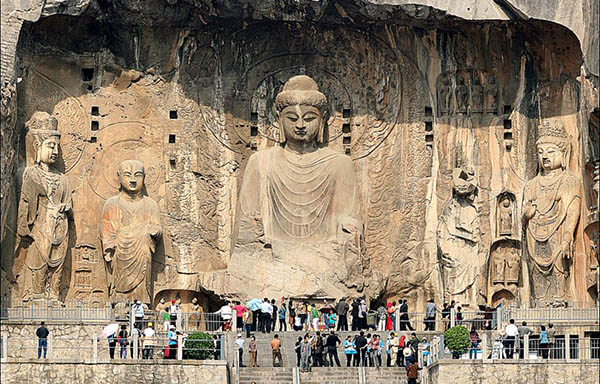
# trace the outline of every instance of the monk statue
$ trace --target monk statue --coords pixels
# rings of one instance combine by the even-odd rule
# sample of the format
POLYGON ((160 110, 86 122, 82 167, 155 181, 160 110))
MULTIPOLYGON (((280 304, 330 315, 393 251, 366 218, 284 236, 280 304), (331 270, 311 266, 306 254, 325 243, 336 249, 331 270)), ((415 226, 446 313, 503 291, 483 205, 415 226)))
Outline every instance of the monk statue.
POLYGON ((68 250, 70 224, 69 220, 72 209, 72 190, 66 176, 54 166, 59 158, 60 136, 57 119, 44 112, 36 112, 26 124, 28 131, 28 138, 36 157, 33 165, 26 167, 23 173, 22 185, 18 211, 18 224, 17 229, 20 253, 25 252, 24 282, 23 299, 44 298, 59 300, 64 265, 68 250))
POLYGON ((562 124, 545 122, 539 129, 539 138, 536 143, 539 163, 539 174, 525 184, 523 198, 523 219, 526 230, 527 251, 531 265, 531 283, 535 304, 564 305, 571 297, 570 267, 572 262, 574 236, 580 215, 581 193, 581 180, 567 170, 571 146, 570 139, 567 135, 562 124))
POLYGON ((152 294, 151 275, 152 259, 158 241, 162 233, 158 204, 152 199, 142 194, 145 175, 144 166, 141 161, 133 160, 125 160, 119 166, 118 175, 120 183, 120 190, 119 194, 110 198, 105 202, 102 212, 102 221, 100 229, 100 235, 104 257, 109 267, 109 293, 112 301, 119 302, 124 301, 128 302, 137 298, 147 304, 151 304, 152 294))
POLYGON ((239 196, 232 257, 228 267, 230 273, 245 283, 243 295, 264 296, 286 293, 301 295, 327 294, 335 297, 346 293, 343 284, 358 284, 362 271, 361 260, 363 253, 363 227, 358 190, 353 164, 350 158, 324 146, 323 138, 327 106, 326 98, 313 79, 307 76, 296 76, 289 79, 275 99, 275 104, 280 133, 280 145, 255 153, 250 157, 246 166, 239 196))
POLYGON ((476 305, 478 297, 477 293, 478 265, 480 245, 480 228, 479 212, 475 202, 478 193, 477 182, 477 176, 472 166, 461 164, 457 164, 453 171, 453 181, 452 196, 444 206, 439 218, 437 234, 438 257, 442 276, 445 300, 455 300, 465 304, 476 305))

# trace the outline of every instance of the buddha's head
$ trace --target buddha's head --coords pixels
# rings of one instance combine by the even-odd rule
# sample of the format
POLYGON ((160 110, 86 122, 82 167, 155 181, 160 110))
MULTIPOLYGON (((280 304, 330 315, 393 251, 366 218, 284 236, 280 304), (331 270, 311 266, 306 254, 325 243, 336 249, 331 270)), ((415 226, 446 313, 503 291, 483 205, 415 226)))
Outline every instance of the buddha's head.
POLYGON ((38 164, 42 163, 51 166, 58 160, 61 134, 58 130, 58 122, 56 118, 51 116, 45 112, 36 112, 26 124, 30 134, 33 138, 33 143, 36 154, 35 163, 38 164))
POLYGON ((553 124, 546 121, 539 128, 540 138, 536 141, 536 146, 538 157, 538 161, 541 172, 547 172, 559 169, 565 170, 568 164, 570 152, 570 142, 569 138, 560 122, 553 124))
POLYGON ((323 142, 323 134, 327 101, 325 95, 319 91, 317 84, 312 78, 304 75, 299 75, 291 78, 287 81, 282 90, 276 97, 275 101, 280 131, 280 136, 282 145, 288 141, 300 143, 323 142))
POLYGON ((143 163, 138 160, 125 160, 120 163, 118 172, 117 173, 120 183, 120 190, 132 195, 136 195, 141 193, 144 184, 145 172, 143 163))
POLYGON ((473 168, 469 166, 461 166, 453 169, 453 189, 456 195, 463 196, 467 196, 473 194, 475 191, 477 186, 476 181, 476 177, 475 172, 473 168))

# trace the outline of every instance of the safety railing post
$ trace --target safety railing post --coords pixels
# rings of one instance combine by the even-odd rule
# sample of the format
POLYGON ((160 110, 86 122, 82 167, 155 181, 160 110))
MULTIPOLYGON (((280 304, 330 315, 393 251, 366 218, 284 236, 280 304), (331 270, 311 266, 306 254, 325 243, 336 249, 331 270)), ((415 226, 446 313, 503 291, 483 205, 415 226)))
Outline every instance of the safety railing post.
POLYGON ((450 313, 450 326, 451 328, 455 326, 456 324, 456 311, 454 307, 452 307, 450 313))
POLYGON ((6 333, 4 334, 2 334, 2 351, 1 362, 5 363, 6 361, 7 363, 8 355, 8 334, 6 333))
POLYGON ((183 358, 183 336, 181 335, 177 335, 177 358, 178 360, 182 360, 183 358))
POLYGON ((134 334, 132 339, 133 347, 133 354, 132 359, 139 359, 139 331, 135 333, 134 334))
POLYGON ((92 357, 93 363, 98 363, 98 337, 95 335, 94 335, 92 340, 93 346, 93 355, 92 357))
POLYGON ((47 341, 47 354, 49 358, 54 358, 54 338, 52 333, 51 332, 48 336, 47 341))
POLYGON ((524 359, 528 360, 529 358, 529 334, 525 334, 523 338, 524 355, 524 359))
POLYGON ((223 334, 222 334, 219 336, 220 340, 220 352, 219 350, 220 356, 220 360, 225 360, 225 338, 223 334))

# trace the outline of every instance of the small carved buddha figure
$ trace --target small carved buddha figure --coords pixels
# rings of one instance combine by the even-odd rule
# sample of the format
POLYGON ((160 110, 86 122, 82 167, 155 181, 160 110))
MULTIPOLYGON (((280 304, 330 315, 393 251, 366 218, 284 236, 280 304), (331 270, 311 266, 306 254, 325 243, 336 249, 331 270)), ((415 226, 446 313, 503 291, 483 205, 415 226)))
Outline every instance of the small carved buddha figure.
POLYGON ((448 115, 450 114, 452 95, 452 86, 450 77, 447 74, 442 76, 438 91, 438 102, 440 111, 440 115, 448 115))
POLYGON ((499 236, 511 236, 513 233, 513 212, 512 201, 508 195, 503 195, 499 203, 498 212, 499 221, 498 219, 498 228, 499 236))
POLYGON ((152 199, 142 194, 145 175, 143 163, 136 160, 125 160, 120 164, 118 174, 120 182, 120 190, 119 194, 110 198, 105 202, 102 212, 102 220, 100 232, 104 257, 112 270, 112 276, 109 289, 112 301, 130 301, 138 297, 143 303, 151 303, 152 294, 151 285, 151 277, 152 259, 157 242, 162 233, 158 204, 152 199))
POLYGON ((486 88, 486 112, 496 114, 498 106, 498 88, 495 77, 492 75, 489 76, 486 88))
POLYGON ((66 176, 54 167, 59 155, 60 137, 57 120, 44 112, 36 112, 26 124, 33 142, 33 149, 36 153, 35 164, 26 168, 23 174, 22 189, 19 203, 18 232, 20 246, 27 249, 23 297, 26 301, 31 298, 44 298, 48 291, 50 299, 59 299, 64 264, 68 249, 69 225, 69 217, 72 207, 72 191, 66 176))
POLYGON ((570 140, 560 123, 552 124, 545 122, 539 129, 540 137, 536 143, 539 163, 539 174, 525 184, 523 199, 523 212, 528 254, 531 261, 532 284, 535 301, 540 304, 548 303, 561 304, 570 299, 570 268, 573 252, 573 244, 575 231, 580 215, 581 193, 581 180, 566 169, 569 160, 570 148, 570 140))
POLYGON ((469 90, 466 84, 465 85, 465 80, 463 76, 459 75, 456 79, 456 88, 455 92, 456 94, 457 112, 463 114, 467 113, 468 108, 469 90))
MULTIPOLYGON (((313 269, 326 277, 328 272, 339 275, 329 279, 331 283, 344 281, 346 268, 357 268, 360 264, 360 258, 363 228, 358 191, 353 164, 349 157, 322 146, 327 102, 314 80, 307 76, 295 76, 288 80, 275 100, 280 131, 281 145, 253 154, 247 163, 240 192, 237 212, 235 245, 229 268, 232 273, 245 273, 247 282, 255 278, 259 292, 275 294, 283 283, 281 277, 289 279, 285 283, 288 288, 299 294, 315 292, 307 290, 329 289, 304 279, 298 271, 313 269), (282 265, 264 261, 265 265, 257 264, 258 251, 264 248, 271 249, 274 256, 282 265)), ((340 290, 328 290, 331 294, 343 292, 340 290)))
POLYGON ((479 113, 483 112, 483 88, 477 75, 475 75, 471 89, 472 108, 472 112, 479 113))

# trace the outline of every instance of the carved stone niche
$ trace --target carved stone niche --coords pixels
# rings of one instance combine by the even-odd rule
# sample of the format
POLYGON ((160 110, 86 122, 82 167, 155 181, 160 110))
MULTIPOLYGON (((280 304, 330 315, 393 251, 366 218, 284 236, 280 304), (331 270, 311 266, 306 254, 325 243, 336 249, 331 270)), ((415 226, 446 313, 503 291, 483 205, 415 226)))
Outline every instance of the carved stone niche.
POLYGON ((496 219, 496 238, 509 238, 518 237, 517 234, 517 208, 515 196, 512 192, 504 191, 497 196, 496 219))
POLYGON ((492 306, 496 306, 502 302, 509 302, 517 299, 520 280, 521 263, 520 240, 503 238, 494 242, 490 249, 489 265, 488 284, 488 300, 492 306))

